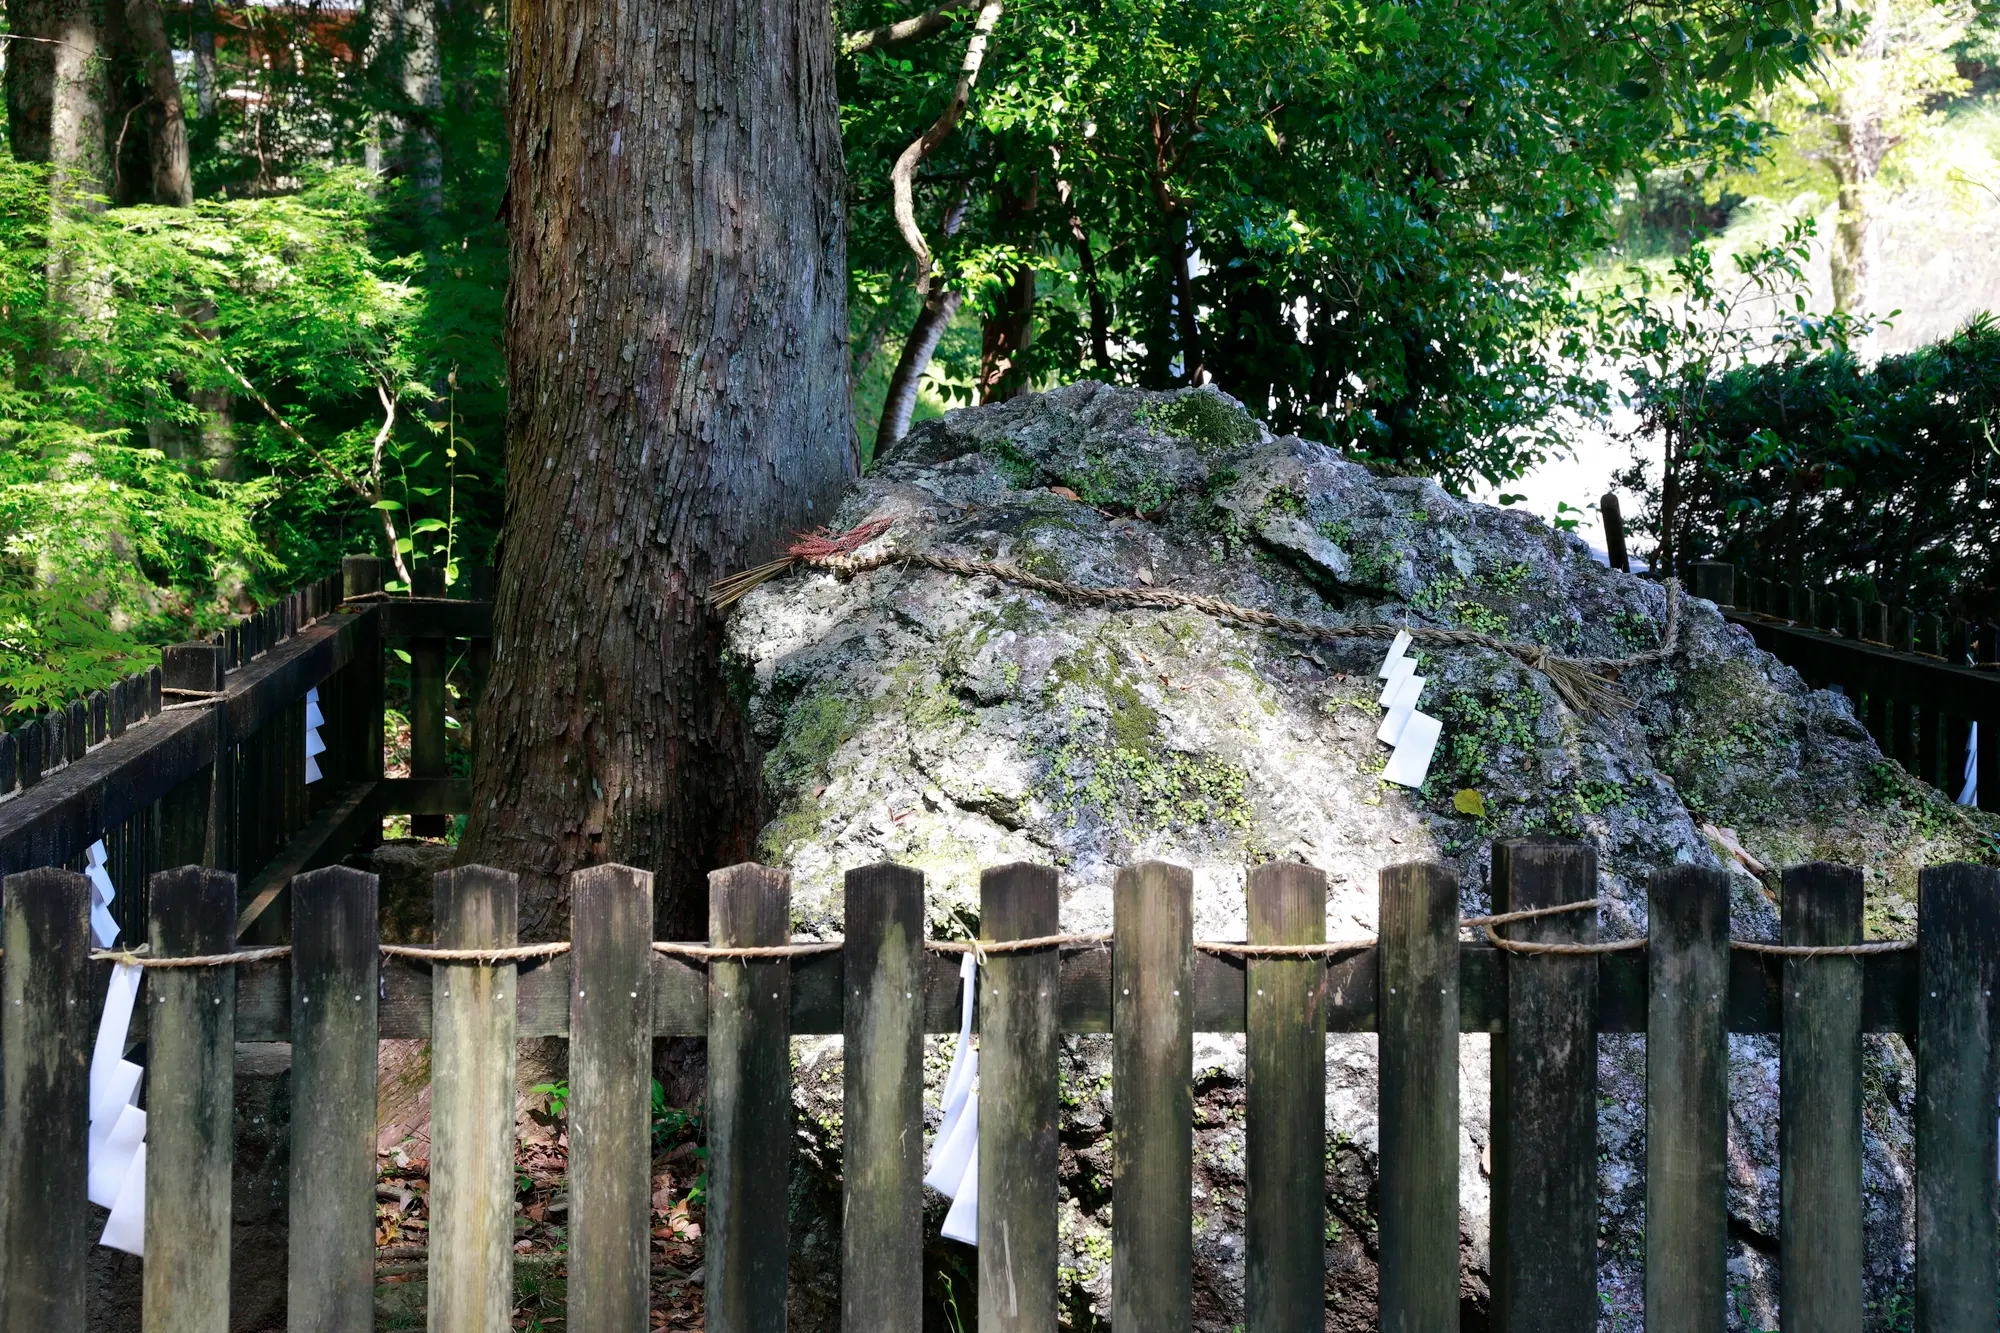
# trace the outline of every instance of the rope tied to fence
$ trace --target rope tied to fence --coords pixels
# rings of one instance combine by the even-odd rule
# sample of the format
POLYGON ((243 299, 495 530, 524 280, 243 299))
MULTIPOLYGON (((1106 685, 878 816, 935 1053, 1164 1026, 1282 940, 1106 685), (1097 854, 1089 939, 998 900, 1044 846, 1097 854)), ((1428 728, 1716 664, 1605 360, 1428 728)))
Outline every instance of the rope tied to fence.
MULTIPOLYGON (((1491 944, 1508 953, 1579 956, 1628 951, 1648 947, 1649 936, 1621 940, 1590 942, 1537 942, 1513 940, 1498 934, 1498 928, 1511 922, 1602 907, 1606 900, 1601 897, 1543 908, 1463 919, 1461 926, 1481 928, 1491 944)), ((1916 949, 1916 941, 1865 941, 1844 945, 1801 946, 1731 938, 1728 945, 1734 950, 1790 957, 1857 957, 1916 949)))
POLYGON ((126 950, 100 949, 89 953, 90 961, 107 961, 124 966, 152 969, 229 966, 256 962, 289 955, 293 950, 288 944, 235 950, 227 953, 183 956, 161 956, 150 954, 147 946, 126 950))
POLYGON ((470 962, 488 965, 558 956, 572 951, 571 941, 551 942, 489 948, 442 948, 422 946, 382 944, 378 946, 381 953, 393 957, 403 957, 433 962, 470 962))
POLYGON ((845 939, 827 941, 810 941, 780 945, 758 946, 722 946, 691 942, 654 941, 651 948, 657 953, 701 959, 734 959, 738 960, 779 959, 827 953, 844 949, 845 939))
POLYGON ((1510 640, 1472 630, 1405 627, 1379 623, 1328 625, 1227 602, 1219 598, 1152 587, 1089 587, 1037 575, 1004 563, 898 550, 860 558, 853 552, 888 531, 892 520, 877 518, 841 534, 824 528, 800 535, 779 559, 718 581, 709 589, 708 602, 716 610, 726 609, 756 587, 803 565, 848 578, 889 567, 920 568, 967 577, 989 577, 1076 604, 1160 609, 1187 608, 1215 618, 1321 641, 1355 638, 1386 639, 1406 631, 1413 641, 1447 647, 1477 647, 1504 654, 1546 677, 1559 696, 1574 712, 1602 715, 1632 702, 1608 676, 1668 660, 1678 649, 1681 590, 1677 580, 1667 580, 1666 620, 1660 646, 1621 658, 1561 656, 1545 645, 1510 640))

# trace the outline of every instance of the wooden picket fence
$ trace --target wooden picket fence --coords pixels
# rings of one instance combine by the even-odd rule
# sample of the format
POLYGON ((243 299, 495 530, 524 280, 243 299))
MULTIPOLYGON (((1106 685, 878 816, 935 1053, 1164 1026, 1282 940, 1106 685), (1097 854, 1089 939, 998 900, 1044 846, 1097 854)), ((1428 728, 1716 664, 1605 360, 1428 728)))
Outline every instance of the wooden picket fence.
MULTIPOLYGON (((1326 1034, 1375 1031, 1379 1045, 1379 1303, 1384 1331, 1440 1333, 1460 1326, 1459 1033, 1493 1034, 1492 1320, 1498 1329, 1588 1332, 1598 1325, 1598 1032, 1647 1035, 1645 1317, 1650 1333, 1719 1333, 1725 1323, 1728 1033, 1779 1034, 1782 1306, 1787 1328, 1836 1333, 1862 1328, 1862 1033, 1901 1033, 1916 1051, 1916 1327, 1926 1333, 1992 1333, 1999 1275, 1993 995, 2000 958, 2000 870, 1952 864, 1923 872, 1916 940, 1862 945, 1862 872, 1822 863, 1785 871, 1782 942, 1731 941, 1728 874, 1689 865, 1660 870, 1650 885, 1649 939, 1599 941, 1595 853, 1585 844, 1541 837, 1497 844, 1490 876, 1496 910, 1533 913, 1461 939, 1460 886, 1447 866, 1413 862, 1381 872, 1378 940, 1327 944, 1324 874, 1293 862, 1258 865, 1247 874, 1248 943, 1196 941, 1190 871, 1147 862, 1117 875, 1109 943, 1060 938, 1058 873, 1029 863, 986 870, 980 884, 979 1328, 1052 1331, 1058 1314, 1058 1036, 1110 1032, 1115 1093, 1112 1326, 1155 1333, 1191 1327, 1193 1033, 1247 1034, 1247 1330, 1292 1333, 1324 1326, 1326 1034)), ((619 865, 574 874, 570 942, 517 947, 515 878, 477 866, 438 875, 434 947, 380 947, 375 879, 339 866, 295 878, 287 956, 173 967, 172 960, 230 952, 238 897, 230 875, 188 866, 153 877, 146 983, 133 1038, 147 1041, 148 1112, 145 1325, 148 1332, 227 1328, 233 1042, 292 1043, 290 1328, 337 1333, 373 1328, 376 1050, 380 1038, 429 1038, 433 1052, 429 1328, 445 1333, 510 1327, 515 1040, 556 1034, 571 1043, 569 1328, 636 1331, 648 1326, 650 1041, 660 1034, 707 1038, 707 1326, 711 1333, 776 1333, 786 1327, 792 1035, 844 1035, 843 1327, 853 1333, 918 1333, 922 1306, 923 1034, 957 1028, 961 943, 926 941, 923 874, 889 863, 847 873, 844 942, 792 944, 789 877, 751 864, 713 874, 707 946, 653 943, 651 876, 619 865)), ((0 1328, 70 1333, 84 1328, 86 1052, 107 961, 90 962, 85 879, 57 868, 5 878, 0 1001, 0 1328)))

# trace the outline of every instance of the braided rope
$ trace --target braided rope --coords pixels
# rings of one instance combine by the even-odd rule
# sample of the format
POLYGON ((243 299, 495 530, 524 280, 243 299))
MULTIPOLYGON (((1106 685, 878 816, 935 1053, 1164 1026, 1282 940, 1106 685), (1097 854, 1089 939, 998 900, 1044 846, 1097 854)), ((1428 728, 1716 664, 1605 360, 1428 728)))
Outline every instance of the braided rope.
POLYGON ((570 952, 572 948, 570 941, 553 942, 491 948, 441 948, 383 944, 378 946, 381 953, 393 957, 404 957, 435 962, 472 962, 490 965, 519 960, 551 957, 570 952))
POLYGON ((836 951, 844 948, 844 939, 773 946, 715 946, 698 943, 654 941, 651 949, 661 954, 706 959, 772 959, 812 955, 836 951))
MULTIPOLYGON (((1392 638, 1404 628, 1386 624, 1328 625, 1228 602, 1219 598, 1152 587, 1087 587, 1038 575, 1004 563, 905 551, 893 551, 871 556, 795 554, 717 582, 708 594, 711 606, 727 607, 760 583, 781 576, 800 564, 848 577, 896 566, 921 568, 966 577, 987 577, 1081 605, 1192 609, 1215 618, 1321 641, 1392 638)), ((1678 650, 1681 589, 1677 580, 1668 580, 1666 623, 1660 647, 1623 657, 1564 657, 1541 645, 1509 640, 1472 630, 1429 628, 1407 629, 1413 641, 1448 647, 1477 647, 1504 654, 1547 677, 1565 703, 1579 713, 1605 714, 1613 707, 1629 706, 1630 700, 1605 676, 1666 661, 1678 650)))
POLYGON ((89 954, 90 961, 109 961, 121 965, 152 969, 231 966, 285 956, 293 952, 290 945, 280 945, 237 950, 228 953, 174 957, 160 957, 136 950, 94 950, 89 954))

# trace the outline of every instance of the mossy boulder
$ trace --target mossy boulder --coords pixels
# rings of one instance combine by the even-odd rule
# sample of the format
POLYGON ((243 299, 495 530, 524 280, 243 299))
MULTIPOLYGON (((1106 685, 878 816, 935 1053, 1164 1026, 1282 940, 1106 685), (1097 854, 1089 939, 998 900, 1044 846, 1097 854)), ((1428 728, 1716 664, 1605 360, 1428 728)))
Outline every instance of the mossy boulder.
MULTIPOLYGON (((1473 648, 1423 653, 1424 709, 1445 723, 1428 782, 1414 790, 1383 783, 1374 639, 1314 644, 1181 611, 1078 606, 996 580, 890 568, 849 580, 811 571, 761 587, 741 605, 729 643, 767 759, 771 811, 761 855, 792 870, 797 930, 838 935, 843 870, 888 857, 925 870, 932 933, 961 935, 977 927, 979 869, 1024 858, 1061 869, 1065 930, 1108 929, 1114 871, 1152 856, 1194 868, 1198 934, 1241 938, 1245 868, 1270 857, 1303 860, 1327 871, 1330 937, 1372 933, 1380 868, 1428 856, 1457 867, 1467 914, 1487 910, 1487 857, 1493 840, 1547 830, 1587 840, 1598 850, 1607 933, 1643 933, 1649 872, 1674 862, 1726 866, 1735 876, 1735 933, 1771 937, 1779 883, 1722 851, 1703 827, 1725 828, 1766 867, 1825 857, 1866 867, 1872 931, 1907 935, 1922 864, 1995 857, 1995 821, 1958 808, 1884 759, 1841 696, 1812 690, 1703 601, 1684 600, 1679 649, 1668 661, 1624 674, 1630 706, 1601 717, 1572 713, 1542 676, 1505 655, 1473 648)), ((1666 590, 1594 563, 1581 542, 1524 514, 1460 501, 1425 479, 1379 476, 1325 446, 1271 434, 1215 389, 1160 394, 1084 383, 922 423, 851 491, 837 520, 894 519, 884 545, 1008 563, 1087 587, 1170 587, 1333 625, 1369 622, 1476 629, 1578 655, 1618 657, 1661 643, 1666 590)), ((1338 1036, 1328 1042, 1328 1328, 1374 1327, 1373 1191, 1376 1145, 1373 1040, 1338 1036)), ((1241 1040, 1198 1038, 1196 1327, 1226 1333, 1243 1321, 1241 1040)), ((1108 1316, 1109 1130, 1116 1114, 1104 1037, 1066 1038, 1063 1269, 1069 1327, 1100 1328, 1108 1316)), ((1776 1048, 1769 1039, 1738 1037, 1733 1042, 1732 1263, 1739 1275, 1738 1327, 1774 1325, 1776 1048)), ((1637 1326, 1643 1230, 1643 1045, 1634 1038, 1603 1040, 1603 1294, 1608 1326, 1637 1326)), ((1870 1039, 1868 1294, 1883 1319, 1909 1287, 1908 1059, 1900 1041, 1870 1039)), ((837 1201, 838 1041, 802 1043, 799 1081, 807 1178, 800 1187, 799 1301, 818 1309, 837 1280, 837 1201)), ((1470 1308, 1485 1300, 1487 1043, 1469 1036, 1463 1049, 1462 1230, 1470 1308)), ((938 1244, 963 1310, 971 1265, 938 1244)))

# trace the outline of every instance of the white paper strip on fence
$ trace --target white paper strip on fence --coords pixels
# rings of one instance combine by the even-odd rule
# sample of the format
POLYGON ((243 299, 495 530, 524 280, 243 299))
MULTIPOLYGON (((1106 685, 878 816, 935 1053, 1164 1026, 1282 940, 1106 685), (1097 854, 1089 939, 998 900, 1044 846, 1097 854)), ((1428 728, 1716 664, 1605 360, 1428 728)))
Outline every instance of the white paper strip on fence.
POLYGON ((1967 748, 1963 772, 1963 786, 1955 803, 1966 806, 1976 805, 1978 800, 1978 782, 1979 778, 1977 758, 1978 746, 1978 722, 1969 724, 1967 748))
POLYGON ((92 1085, 92 1099, 89 1109, 88 1149, 93 1161, 96 1153, 113 1128, 125 1108, 135 1104, 144 1069, 132 1062, 120 1059, 108 1075, 100 1080, 93 1068, 92 1085))
POLYGON ((1377 740, 1392 746, 1398 743, 1409 720, 1416 707, 1427 679, 1419 676, 1409 675, 1403 677, 1403 686, 1388 706, 1389 710, 1378 729, 1377 740))
POLYGON ((964 1170, 963 1149, 957 1145, 960 1123, 966 1114, 977 1072, 977 1052, 971 1047, 971 1029, 975 1002, 976 962, 970 953, 963 956, 961 967, 962 989, 961 1029, 941 1099, 942 1116, 924 1183, 950 1197, 954 1196, 964 1170))
POLYGON ((90 919, 93 933, 99 948, 111 948, 116 942, 119 929, 108 909, 117 896, 115 886, 107 871, 108 852, 104 843, 100 840, 87 847, 85 876, 91 885, 91 904, 90 919))
POLYGON ((145 1176, 146 1148, 141 1142, 125 1175, 125 1180, 100 1239, 100 1244, 142 1257, 144 1253, 145 1176))
POLYGON ((1395 663, 1402 659, 1407 649, 1413 641, 1411 636, 1407 630, 1399 630, 1378 670, 1377 675, 1379 679, 1387 679, 1390 675, 1395 663))
POLYGON ((317 756, 328 749, 319 733, 319 728, 324 725, 324 718, 318 703, 317 687, 309 690, 306 697, 306 764, 304 781, 307 785, 320 780, 323 776, 317 763, 317 756))
POLYGON ((113 968, 94 1049, 90 1076, 92 1107, 100 1103, 100 1090, 107 1080, 118 1078, 117 1066, 122 1063, 133 1010, 142 973, 139 967, 119 963, 113 968))
POLYGON ((1378 706, 1388 707, 1402 687, 1403 681, 1413 675, 1416 669, 1415 659, 1404 657, 1396 660, 1391 666, 1390 673, 1378 699, 1378 706))
POLYGON ((1441 720, 1420 712, 1413 712, 1399 739, 1397 746, 1381 776, 1384 780, 1412 787, 1422 786, 1441 731, 1441 720))
POLYGON ((88 1166, 87 1195, 89 1202, 108 1208, 114 1207, 122 1195, 128 1173, 143 1146, 147 1113, 127 1103, 121 1110, 103 1142, 91 1155, 88 1166))
POLYGON ((941 1228, 941 1234, 945 1237, 976 1246, 978 1242, 978 1163, 976 1139, 960 1186, 941 1228))
POLYGON ((135 1189, 133 1175, 143 1176, 145 1116, 133 1104, 143 1072, 139 1066, 123 1058, 142 970, 126 963, 113 966, 93 1053, 89 1082, 90 1089, 87 1170, 87 1194, 91 1201, 113 1209, 113 1220, 107 1224, 103 1243, 138 1255, 143 1251, 143 1181, 135 1189), (129 1215, 120 1220, 121 1206, 129 1215))

